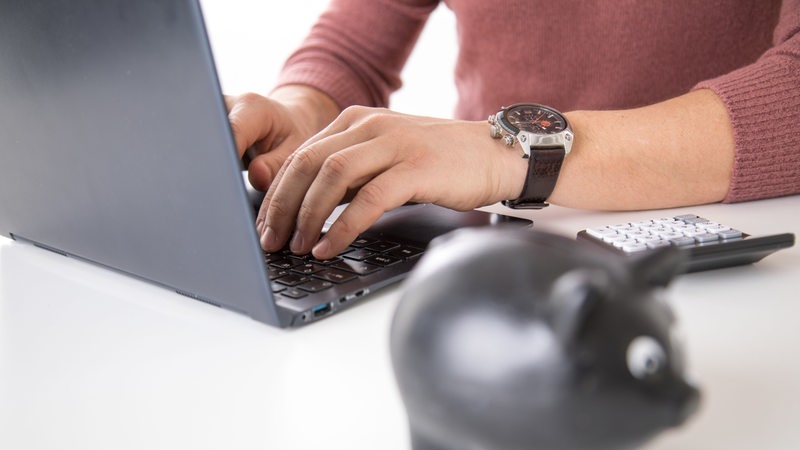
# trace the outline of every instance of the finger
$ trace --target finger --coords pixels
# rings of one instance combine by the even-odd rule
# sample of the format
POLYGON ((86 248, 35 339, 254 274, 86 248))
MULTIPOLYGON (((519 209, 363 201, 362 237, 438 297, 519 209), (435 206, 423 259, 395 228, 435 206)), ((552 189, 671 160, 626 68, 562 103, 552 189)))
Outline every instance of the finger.
POLYGON ((226 103, 229 108, 228 116, 240 158, 247 149, 260 140, 275 135, 276 119, 284 111, 279 111, 276 103, 257 94, 250 93, 234 98, 226 98, 226 103))
POLYGON ((248 165, 248 178, 251 185, 256 189, 260 191, 267 191, 270 186, 276 178, 282 166, 286 161, 289 156, 297 147, 293 140, 287 140, 280 145, 266 152, 253 157, 248 165))
POLYGON ((325 160, 307 191, 298 211, 294 234, 290 246, 291 250, 296 253, 307 253, 316 244, 325 221, 335 207, 344 202, 349 192, 360 189, 363 185, 381 173, 390 169, 395 162, 395 153, 390 146, 384 144, 385 139, 378 138, 355 145, 331 155, 325 160))
POLYGON ((326 259, 333 258, 347 248, 349 244, 378 220, 383 213, 403 205, 413 198, 414 194, 412 183, 408 181, 412 175, 409 171, 396 168, 388 170, 367 183, 361 188, 350 203, 333 223, 327 232, 313 248, 312 253, 317 259, 326 259))
POLYGON ((328 156, 359 142, 365 140, 363 130, 355 130, 351 132, 339 133, 317 140, 309 145, 305 145, 291 154, 276 175, 266 194, 259 215, 259 219, 263 214, 264 228, 262 236, 262 246, 267 251, 275 251, 285 245, 294 227, 300 206, 311 184, 328 156))

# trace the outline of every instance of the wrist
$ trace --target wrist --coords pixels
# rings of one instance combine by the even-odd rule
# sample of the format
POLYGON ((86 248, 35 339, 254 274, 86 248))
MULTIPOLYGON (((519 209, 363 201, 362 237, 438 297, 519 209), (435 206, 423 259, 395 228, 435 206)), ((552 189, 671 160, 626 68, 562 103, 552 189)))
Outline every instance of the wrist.
POLYGON ((310 128, 311 136, 324 128, 337 117, 341 110, 335 101, 327 94, 313 87, 304 85, 286 85, 277 88, 270 93, 270 97, 288 109, 292 117, 297 118, 299 123, 304 123, 310 128))

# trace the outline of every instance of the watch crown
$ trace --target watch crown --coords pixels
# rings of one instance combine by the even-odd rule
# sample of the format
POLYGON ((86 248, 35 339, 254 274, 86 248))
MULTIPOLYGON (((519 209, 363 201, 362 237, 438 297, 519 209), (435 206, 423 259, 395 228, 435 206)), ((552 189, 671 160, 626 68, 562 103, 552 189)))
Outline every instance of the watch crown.
POLYGON ((502 136, 502 132, 500 127, 499 126, 495 124, 490 129, 490 136, 495 139, 497 139, 501 137, 502 136))
POLYGON ((509 134, 506 135, 502 137, 506 145, 510 147, 514 145, 515 139, 515 137, 509 134))

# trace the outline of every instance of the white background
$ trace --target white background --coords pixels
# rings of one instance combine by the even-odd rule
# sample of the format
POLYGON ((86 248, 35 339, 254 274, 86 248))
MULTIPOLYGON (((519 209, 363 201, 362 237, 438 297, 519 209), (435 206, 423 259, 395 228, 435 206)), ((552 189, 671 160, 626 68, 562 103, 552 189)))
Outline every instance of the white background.
MULTIPOLYGON (((201 0, 215 55, 217 68, 225 94, 239 94, 247 91, 268 94, 284 61, 301 42, 320 13, 328 5, 328 0, 262 1, 247 0, 201 0)), ((414 114, 438 117, 451 117, 455 105, 456 93, 452 76, 456 53, 455 21, 452 12, 442 4, 433 13, 403 73, 404 87, 391 98, 391 109, 414 114)))

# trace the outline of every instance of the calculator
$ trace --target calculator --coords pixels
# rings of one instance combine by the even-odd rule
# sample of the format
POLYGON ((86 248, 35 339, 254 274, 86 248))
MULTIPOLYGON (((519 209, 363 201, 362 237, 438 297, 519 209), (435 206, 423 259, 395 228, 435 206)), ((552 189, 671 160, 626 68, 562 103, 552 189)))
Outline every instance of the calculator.
POLYGON ((577 239, 594 243, 611 251, 628 255, 633 255, 667 246, 674 246, 688 253, 687 266, 683 272, 695 272, 753 263, 778 250, 793 246, 795 238, 793 233, 787 233, 759 236, 752 236, 742 231, 694 214, 685 214, 676 216, 590 228, 580 231, 577 235, 577 239))

